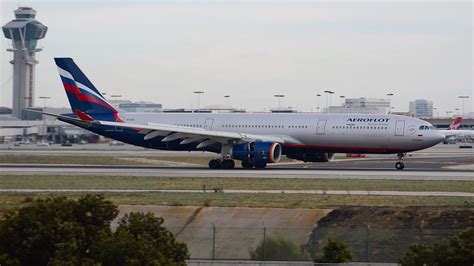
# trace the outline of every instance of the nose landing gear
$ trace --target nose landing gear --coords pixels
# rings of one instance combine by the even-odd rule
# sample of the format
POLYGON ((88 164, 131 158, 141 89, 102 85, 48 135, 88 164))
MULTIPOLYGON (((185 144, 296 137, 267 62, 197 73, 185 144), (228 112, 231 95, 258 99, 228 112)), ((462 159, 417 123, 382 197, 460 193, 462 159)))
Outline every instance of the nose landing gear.
POLYGON ((395 168, 398 170, 403 170, 405 167, 403 160, 403 159, 406 155, 406 153, 398 153, 398 162, 395 164, 395 168))

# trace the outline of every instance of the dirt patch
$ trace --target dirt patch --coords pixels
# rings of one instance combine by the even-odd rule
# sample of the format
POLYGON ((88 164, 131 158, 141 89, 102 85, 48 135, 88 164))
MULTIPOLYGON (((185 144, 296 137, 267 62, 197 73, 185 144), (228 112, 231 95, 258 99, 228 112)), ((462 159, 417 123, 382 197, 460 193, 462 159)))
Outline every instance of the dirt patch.
POLYGON ((373 228, 379 227, 380 228, 436 228, 463 229, 474 226, 474 208, 457 208, 435 207, 384 207, 380 208, 374 207, 353 207, 349 208, 343 208, 334 210, 318 222, 318 227, 347 227, 365 225, 369 224, 373 228))
POLYGON ((344 240, 356 256, 356 261, 377 262, 398 262, 399 258, 404 254, 412 243, 433 244, 445 240, 463 230, 474 226, 474 208, 421 207, 351 207, 347 208, 336 209, 318 221, 317 225, 311 234, 305 247, 309 252, 318 254, 328 237, 344 240))

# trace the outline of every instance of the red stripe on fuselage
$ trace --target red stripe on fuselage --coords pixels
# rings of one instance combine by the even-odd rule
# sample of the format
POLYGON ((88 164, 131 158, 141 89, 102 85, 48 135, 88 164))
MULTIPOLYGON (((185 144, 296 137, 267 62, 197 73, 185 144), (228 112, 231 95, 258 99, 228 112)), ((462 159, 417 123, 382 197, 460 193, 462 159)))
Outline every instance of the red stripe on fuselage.
POLYGON ((295 144, 283 144, 284 147, 295 148, 309 148, 313 149, 330 150, 335 150, 356 151, 376 151, 397 152, 407 152, 412 150, 394 148, 372 147, 357 147, 335 146, 323 146, 317 145, 295 144))

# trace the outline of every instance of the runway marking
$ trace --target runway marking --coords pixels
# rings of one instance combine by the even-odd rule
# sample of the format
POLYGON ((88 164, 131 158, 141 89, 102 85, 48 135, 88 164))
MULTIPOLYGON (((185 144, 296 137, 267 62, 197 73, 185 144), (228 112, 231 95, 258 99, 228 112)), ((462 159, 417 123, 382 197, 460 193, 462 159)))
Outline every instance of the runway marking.
POLYGON ((172 166, 177 167, 181 166, 188 167, 197 167, 201 166, 200 164, 190 163, 181 162, 177 162, 162 160, 154 159, 142 158, 122 157, 117 157, 118 160, 129 161, 139 162, 153 164, 153 165, 172 166))
MULTIPOLYGON (((474 193, 464 192, 451 192, 429 191, 377 191, 355 190, 224 190, 218 193, 229 193, 236 194, 240 193, 247 194, 303 194, 326 195, 345 195, 368 196, 413 196, 446 197, 474 197, 474 193)), ((166 193, 214 193, 212 192, 206 192, 202 190, 181 190, 171 189, 167 190, 155 189, 0 189, 0 193, 42 193, 46 192, 53 193, 73 193, 82 192, 105 193, 151 193, 155 192, 166 193)))

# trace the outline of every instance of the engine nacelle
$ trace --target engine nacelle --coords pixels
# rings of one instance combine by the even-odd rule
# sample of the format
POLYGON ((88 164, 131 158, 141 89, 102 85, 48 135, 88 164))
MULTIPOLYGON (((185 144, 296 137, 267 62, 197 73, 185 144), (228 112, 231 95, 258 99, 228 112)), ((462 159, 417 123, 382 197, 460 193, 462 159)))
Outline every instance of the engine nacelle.
POLYGON ((277 163, 281 158, 282 152, 282 148, 279 143, 267 142, 252 142, 248 143, 245 143, 234 145, 232 151, 232 157, 237 160, 246 161, 256 164, 277 163))
POLYGON ((299 160, 306 162, 328 162, 334 160, 335 156, 335 153, 312 152, 311 153, 305 152, 307 153, 291 154, 290 154, 285 155, 289 158, 299 160))

